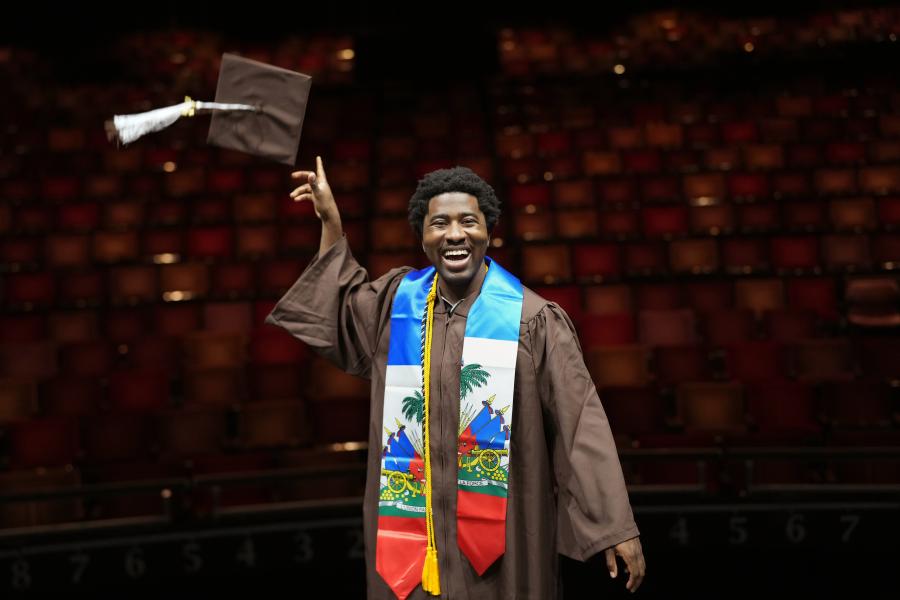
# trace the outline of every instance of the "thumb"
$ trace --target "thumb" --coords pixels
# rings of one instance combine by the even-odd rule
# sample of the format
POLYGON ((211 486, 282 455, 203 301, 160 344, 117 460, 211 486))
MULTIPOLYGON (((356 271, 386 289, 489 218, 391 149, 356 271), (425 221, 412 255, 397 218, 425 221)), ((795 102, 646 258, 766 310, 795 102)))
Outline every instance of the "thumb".
POLYGON ((609 571, 611 577, 614 578, 617 576, 617 566, 615 554, 613 548, 607 548, 605 551, 605 556, 607 567, 609 571))
POLYGON ((321 179, 322 181, 326 181, 326 179, 323 162, 321 156, 317 156, 316 158, 317 162, 317 178, 321 179))

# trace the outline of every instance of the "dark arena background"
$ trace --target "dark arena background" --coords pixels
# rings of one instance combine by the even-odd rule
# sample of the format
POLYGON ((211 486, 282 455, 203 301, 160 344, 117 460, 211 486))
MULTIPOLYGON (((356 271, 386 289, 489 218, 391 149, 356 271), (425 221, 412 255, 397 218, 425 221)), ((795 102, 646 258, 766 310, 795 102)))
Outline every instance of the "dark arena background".
MULTIPOLYGON (((213 99, 221 53, 232 52, 313 75, 297 168, 310 169, 322 155, 354 255, 375 279, 397 265, 428 265, 406 219, 407 202, 424 172, 461 163, 472 168, 496 188, 504 209, 488 254, 570 314, 617 441, 648 568, 636 598, 898 598, 900 514, 900 90, 900 7, 884 3, 553 3, 546 4, 386 3, 214 6, 163 4, 89 8, 70 4, 4 8, 0 49, 0 304, 0 598, 365 598, 361 506, 368 432, 368 382, 342 373, 264 318, 317 252, 321 226, 309 203, 291 202, 291 168, 206 145, 207 119, 186 120, 121 149, 105 139, 104 119, 193 99, 213 99)), ((631 597, 598 556, 586 563, 561 559, 566 599, 631 597)))

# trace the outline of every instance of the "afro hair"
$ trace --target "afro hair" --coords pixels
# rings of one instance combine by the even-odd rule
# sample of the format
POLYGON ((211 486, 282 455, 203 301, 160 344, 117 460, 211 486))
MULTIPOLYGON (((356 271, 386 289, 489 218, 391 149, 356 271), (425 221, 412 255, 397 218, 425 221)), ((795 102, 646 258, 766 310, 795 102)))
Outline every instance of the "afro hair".
POLYGON ((418 183, 417 188, 410 200, 408 211, 408 219, 411 226, 421 240, 423 236, 423 229, 424 219, 428 212, 429 203, 432 198, 438 195, 449 192, 461 192, 469 194, 477 198, 479 208, 485 216, 488 231, 492 233, 501 213, 499 200, 491 186, 469 168, 461 166, 451 168, 439 169, 426 174, 418 183))

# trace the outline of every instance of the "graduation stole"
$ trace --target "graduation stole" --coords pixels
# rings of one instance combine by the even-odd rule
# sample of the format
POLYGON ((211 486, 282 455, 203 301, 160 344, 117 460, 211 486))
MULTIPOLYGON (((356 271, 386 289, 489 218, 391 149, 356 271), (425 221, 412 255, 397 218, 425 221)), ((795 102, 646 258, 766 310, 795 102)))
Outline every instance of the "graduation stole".
MULTIPOLYGON (((400 600, 404 600, 421 581, 424 591, 440 595, 437 548, 434 537, 429 419, 430 405, 430 366, 434 300, 436 296, 438 275, 434 266, 409 272, 400 283, 393 301, 384 397, 382 462, 379 494, 376 569, 400 600)), ((522 282, 486 255, 483 285, 467 316, 461 366, 457 476, 457 544, 480 576, 505 551, 505 526, 514 382, 523 296, 522 282)))

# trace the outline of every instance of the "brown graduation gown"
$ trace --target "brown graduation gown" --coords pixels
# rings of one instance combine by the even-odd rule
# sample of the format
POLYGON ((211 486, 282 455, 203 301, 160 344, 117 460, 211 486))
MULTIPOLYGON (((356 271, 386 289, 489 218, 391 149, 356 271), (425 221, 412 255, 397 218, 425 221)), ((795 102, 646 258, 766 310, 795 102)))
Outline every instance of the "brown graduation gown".
MULTIPOLYGON (((479 577, 456 543, 457 441, 461 359, 467 314, 478 292, 462 300, 448 318, 447 305, 437 298, 434 319, 430 420, 436 539, 439 558, 441 598, 460 600, 552 600, 558 597, 558 553, 583 561, 606 548, 638 535, 612 433, 595 387, 586 368, 574 326, 563 309, 525 287, 515 381, 505 553, 479 577)), ((369 600, 387 600, 396 598, 375 569, 380 460, 383 441, 382 414, 392 298, 403 276, 414 267, 398 267, 371 282, 365 269, 353 258, 345 235, 321 255, 317 255, 264 321, 281 327, 345 371, 371 380, 369 448, 363 522, 369 600)), ((417 586, 409 600, 433 598, 417 586)))

